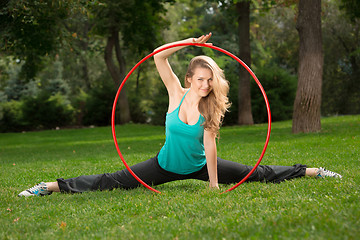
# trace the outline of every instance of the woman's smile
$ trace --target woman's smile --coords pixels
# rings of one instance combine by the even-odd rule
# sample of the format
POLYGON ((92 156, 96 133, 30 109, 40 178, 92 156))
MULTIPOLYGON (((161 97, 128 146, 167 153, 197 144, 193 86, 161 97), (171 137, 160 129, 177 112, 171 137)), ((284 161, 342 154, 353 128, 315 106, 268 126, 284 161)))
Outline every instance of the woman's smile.
POLYGON ((191 88, 196 89, 197 89, 198 94, 202 96, 203 97, 207 96, 208 94, 211 90, 212 81, 213 75, 212 77, 212 72, 210 69, 206 68, 199 67, 194 70, 194 75, 190 78, 188 80, 191 84, 191 88))

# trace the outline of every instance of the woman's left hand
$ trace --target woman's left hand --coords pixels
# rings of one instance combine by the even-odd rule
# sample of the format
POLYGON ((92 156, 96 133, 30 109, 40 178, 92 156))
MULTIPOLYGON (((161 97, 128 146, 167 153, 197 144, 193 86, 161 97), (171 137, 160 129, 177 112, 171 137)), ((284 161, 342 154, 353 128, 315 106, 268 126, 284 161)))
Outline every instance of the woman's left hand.
POLYGON ((195 43, 204 44, 212 46, 214 44, 210 43, 207 43, 207 42, 210 38, 212 35, 212 33, 210 33, 206 35, 202 35, 201 37, 197 38, 193 38, 193 42, 195 43))
POLYGON ((210 183, 209 186, 211 189, 219 189, 219 187, 217 183, 215 184, 210 183))

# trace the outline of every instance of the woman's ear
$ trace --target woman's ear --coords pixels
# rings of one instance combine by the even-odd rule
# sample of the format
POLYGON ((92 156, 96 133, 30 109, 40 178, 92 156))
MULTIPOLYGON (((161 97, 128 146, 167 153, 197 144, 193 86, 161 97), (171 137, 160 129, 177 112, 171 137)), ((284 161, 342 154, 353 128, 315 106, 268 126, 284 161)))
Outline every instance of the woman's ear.
POLYGON ((191 77, 187 77, 186 80, 191 86, 192 78, 191 77))

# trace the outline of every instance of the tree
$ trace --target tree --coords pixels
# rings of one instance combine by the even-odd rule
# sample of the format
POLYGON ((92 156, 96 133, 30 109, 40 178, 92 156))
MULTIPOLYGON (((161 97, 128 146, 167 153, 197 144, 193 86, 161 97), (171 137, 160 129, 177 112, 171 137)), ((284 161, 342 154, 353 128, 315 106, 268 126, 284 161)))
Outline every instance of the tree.
MULTIPOLYGON (((86 15, 87 11, 86 6, 87 5, 79 3, 76 8, 71 9, 68 18, 61 22, 66 30, 67 30, 69 38, 67 45, 62 48, 61 54, 68 56, 63 61, 68 64, 69 72, 76 74, 77 81, 72 80, 72 85, 79 85, 74 89, 78 88, 88 90, 92 89, 91 82, 89 74, 89 66, 87 58, 89 54, 93 53, 95 48, 101 48, 100 43, 96 44, 96 39, 91 38, 90 32, 94 24, 90 24, 90 19, 86 15), (77 64, 69 63, 75 59, 77 64), (75 68, 78 70, 73 70, 70 68, 75 68)), ((101 43, 102 46, 102 40, 101 43)))
POLYGON ((321 111, 322 115, 347 114, 360 114, 360 87, 358 83, 360 78, 360 19, 351 20, 347 12, 340 10, 339 6, 342 2, 331 0, 327 0, 323 6, 325 6, 322 16, 322 25, 324 57, 324 69, 322 91, 322 98, 321 111))
MULTIPOLYGON (((275 1, 267 0, 260 0, 256 1, 246 0, 236 0, 226 1, 224 0, 220 3, 224 6, 224 9, 233 8, 236 14, 236 19, 238 30, 237 32, 238 36, 238 45, 239 53, 238 55, 241 60, 251 68, 251 62, 250 29, 250 20, 251 6, 257 8, 261 8, 265 10, 269 9, 271 6, 275 5, 275 1)), ((250 90, 251 83, 250 74, 244 68, 240 68, 239 73, 238 101, 238 124, 243 125, 252 125, 254 122, 251 107, 251 88, 250 90)))
MULTIPOLYGON (((238 51, 238 57, 250 67, 251 63, 250 34, 250 6, 252 1, 248 0, 223 0, 219 1, 211 0, 207 1, 209 7, 206 9, 206 13, 212 15, 212 14, 217 16, 211 16, 208 22, 204 22, 203 25, 209 26, 210 22, 214 23, 219 27, 207 27, 213 31, 213 32, 223 35, 219 37, 214 33, 213 43, 221 42, 222 46, 226 42, 227 44, 237 40, 237 46, 232 51, 238 51), (227 25, 232 25, 237 28, 237 31, 229 30, 227 25), (221 9, 221 14, 216 13, 216 9, 221 9)), ((237 123, 241 125, 250 125, 254 123, 251 110, 251 105, 250 76, 246 69, 240 67, 238 78, 237 107, 238 116, 237 117, 237 123)))
POLYGON ((354 22, 356 20, 354 19, 360 18, 360 4, 358 0, 341 0, 341 2, 340 9, 344 9, 346 11, 347 15, 350 19, 350 20, 354 22))
MULTIPOLYGON (((251 59, 250 36, 250 1, 239 1, 235 3, 238 16, 237 23, 238 21, 239 47, 239 58, 243 60, 250 68, 251 64, 251 59)), ((250 76, 245 68, 240 68, 239 75, 238 101, 238 109, 239 107, 238 116, 238 124, 243 125, 251 125, 254 123, 252 114, 251 109, 251 101, 250 80, 250 76)))
POLYGON ((0 49, 6 54, 15 56, 26 62, 22 67, 22 74, 27 79, 32 79, 42 67, 42 58, 54 52, 59 47, 62 34, 61 27, 61 21, 66 17, 72 1, 54 1, 50 0, 40 1, 30 1, 20 0, 18 1, 8 1, 4 4, 0 5, 0 35, 2 36, 0 40, 0 49))
MULTIPOLYGON (((160 33, 160 29, 166 27, 166 22, 162 15, 165 11, 163 4, 171 0, 152 0, 148 1, 136 0, 107 0, 100 2, 90 3, 90 9, 93 15, 95 32, 100 35, 106 37, 106 45, 104 51, 104 57, 107 68, 113 80, 115 87, 119 87, 125 77, 126 71, 126 61, 125 56, 130 56, 136 53, 140 54, 147 50, 153 50, 159 42, 160 33), (112 55, 115 55, 116 64, 112 55)), ((120 117, 120 123, 125 123, 131 121, 130 111, 126 89, 124 86, 119 97, 118 103, 121 110, 120 117)))
POLYGON ((299 13, 296 27, 299 33, 300 44, 299 49, 298 87, 294 104, 293 121, 292 129, 293 133, 306 132, 315 132, 321 130, 321 123, 320 119, 321 115, 321 94, 323 65, 322 40, 321 25, 321 0, 299 0, 299 13))

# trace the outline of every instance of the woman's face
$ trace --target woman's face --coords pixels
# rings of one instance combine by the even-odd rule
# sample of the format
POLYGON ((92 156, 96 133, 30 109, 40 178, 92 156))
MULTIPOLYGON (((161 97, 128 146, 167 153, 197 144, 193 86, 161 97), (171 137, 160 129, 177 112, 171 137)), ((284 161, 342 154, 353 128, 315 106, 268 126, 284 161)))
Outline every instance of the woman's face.
POLYGON ((193 77, 186 79, 190 82, 191 86, 191 89, 195 91, 198 95, 202 97, 206 97, 210 92, 212 89, 212 85, 213 75, 211 70, 207 68, 197 67, 199 68, 195 68, 193 77))

